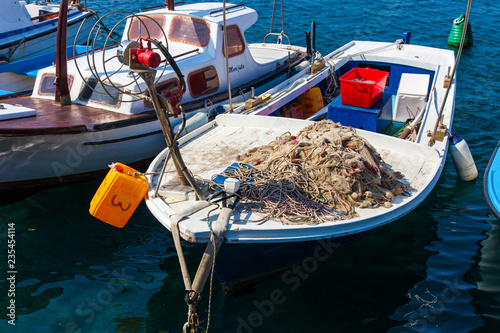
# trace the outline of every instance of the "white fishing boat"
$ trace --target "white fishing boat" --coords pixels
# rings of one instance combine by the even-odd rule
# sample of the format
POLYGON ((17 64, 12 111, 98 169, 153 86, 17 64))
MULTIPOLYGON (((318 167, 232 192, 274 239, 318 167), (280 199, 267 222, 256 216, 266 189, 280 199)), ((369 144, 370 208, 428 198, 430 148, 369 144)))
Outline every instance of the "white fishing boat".
MULTIPOLYGON (((454 113, 456 85, 454 51, 408 44, 400 39, 394 43, 352 41, 324 57, 316 56, 317 69, 307 69, 267 92, 266 101, 252 108, 237 107, 234 111, 251 115, 225 114, 179 140, 180 151, 183 161, 199 185, 201 193, 188 186, 179 185, 168 148, 158 155, 147 171, 149 187, 146 203, 153 215, 173 234, 183 271, 186 290, 198 294, 202 291, 216 251, 215 270, 226 291, 231 292, 295 265, 300 269, 309 270, 335 250, 407 214, 421 204, 434 188, 445 165, 454 113), (268 178, 268 182, 280 183, 280 200, 252 197, 263 188, 248 192, 253 181, 273 173, 278 156, 284 173, 296 172, 306 174, 320 167, 309 164, 333 153, 334 146, 341 157, 344 153, 357 155, 362 160, 338 167, 328 166, 328 173, 340 172, 349 185, 344 192, 339 190, 345 183, 329 188, 335 196, 324 191, 309 193, 308 199, 319 203, 330 195, 336 203, 343 202, 340 192, 347 193, 345 209, 330 205, 330 216, 313 218, 299 214, 300 207, 290 208, 291 196, 283 191, 285 184, 268 178), (323 139, 319 133, 309 134, 303 128, 317 124, 321 118, 334 121, 332 132, 341 123, 343 130, 365 139, 363 146, 374 146, 379 158, 370 160, 347 140, 323 139), (319 101, 316 114, 305 120, 283 117, 289 108, 302 104, 303 112, 309 107, 302 99, 311 97, 312 88, 329 98, 321 109, 319 101), (194 244, 205 253, 193 283, 184 265, 179 238, 194 244), (381 175, 378 185, 391 183, 390 188, 358 192, 359 183, 371 183, 369 176, 381 175), (234 180, 236 167, 242 175, 248 169, 258 169, 255 174, 234 180), (229 197, 236 191, 239 202, 233 207, 229 197), (386 74, 381 89, 376 90, 381 72, 386 74), (266 154, 256 155, 268 143, 272 143, 266 154), (372 202, 377 190, 379 201, 372 202), (275 214, 282 209, 289 214, 275 214), (238 164, 243 159, 247 166, 238 164)), ((312 179, 309 188, 321 188, 329 179, 322 175, 321 181, 312 179)), ((284 277, 293 284, 295 274, 291 271, 284 277)))
MULTIPOLYGON (((304 64, 308 64, 305 47, 271 41, 260 43, 247 43, 244 34, 258 19, 256 11, 244 5, 227 5, 224 12, 222 3, 208 2, 173 6, 173 1, 168 1, 168 6, 145 10, 139 14, 126 13, 111 30, 102 47, 99 51, 94 42, 102 31, 97 27, 101 20, 115 17, 104 15, 93 28, 87 42, 88 54, 67 62, 67 80, 59 76, 58 83, 68 82, 68 91, 65 96, 72 104, 63 106, 54 104, 56 68, 50 67, 39 71, 32 96, 12 98, 4 101, 0 131, 0 199, 11 200, 13 190, 23 196, 47 186, 51 186, 100 177, 107 168, 110 159, 137 166, 151 161, 165 146, 164 138, 144 82, 128 68, 129 58, 138 54, 149 65, 155 64, 159 69, 155 79, 157 91, 168 98, 180 100, 186 117, 205 113, 195 119, 193 128, 207 122, 207 117, 228 108, 228 76, 230 77, 232 97, 235 102, 249 98, 253 92, 258 94, 286 79, 304 64), (224 57, 224 15, 226 20, 228 55, 227 64, 224 57), (117 41, 117 33, 124 33, 117 41)), ((171 114, 172 124, 180 123, 181 117, 171 114)))
MULTIPOLYGON (((0 15, 0 71, 5 72, 1 68, 1 64, 13 62, 46 54, 54 53, 56 46, 57 25, 60 5, 50 1, 40 1, 29 3, 25 1, 11 0, 3 0, 0 15)), ((95 21, 90 19, 94 14, 90 11, 81 10, 80 5, 80 0, 71 2, 68 8, 67 17, 67 35, 68 45, 74 44, 77 33, 81 28, 80 38, 76 42, 76 44, 85 42, 95 21)))

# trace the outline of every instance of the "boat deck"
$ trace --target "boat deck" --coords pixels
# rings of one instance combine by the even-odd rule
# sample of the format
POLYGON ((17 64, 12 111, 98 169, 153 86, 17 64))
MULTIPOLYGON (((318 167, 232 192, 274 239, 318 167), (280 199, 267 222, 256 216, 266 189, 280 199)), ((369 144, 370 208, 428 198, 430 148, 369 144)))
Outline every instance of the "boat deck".
MULTIPOLYGON (((228 242, 250 241, 257 239, 261 242, 282 239, 298 241, 306 239, 302 231, 307 229, 307 237, 320 238, 327 234, 345 235, 381 226, 401 216, 401 212, 407 212, 420 203, 430 190, 429 183, 436 182, 441 160, 439 152, 434 148, 367 131, 358 130, 357 132, 375 146, 385 162, 395 170, 401 171, 405 176, 403 182, 411 185, 412 190, 406 195, 396 197, 392 202, 393 206, 389 209, 382 207, 366 209, 355 209, 361 217, 345 220, 313 225, 284 225, 280 222, 269 220, 261 224, 241 220, 257 221, 261 218, 258 214, 235 212, 231 219, 231 225, 226 235, 228 242)), ((254 147, 266 144, 285 132, 296 133, 310 123, 299 120, 287 118, 254 116, 222 115, 216 118, 215 124, 210 123, 182 138, 180 143, 182 156, 190 171, 195 175, 207 180, 220 173, 237 160, 236 156, 254 147), (241 117, 246 117, 243 125, 241 117)), ((191 198, 185 201, 171 200, 177 197, 177 188, 170 192, 171 184, 176 184, 173 164, 169 163, 161 182, 159 196, 147 202, 154 215, 169 229, 170 225, 169 216, 184 211, 193 205, 191 198)), ((207 212, 212 206, 191 215, 179 225, 181 234, 184 239, 197 242, 206 242, 211 235, 206 222, 207 212)), ((148 172, 160 172, 163 165, 164 151, 151 165, 148 172)), ((150 178, 151 191, 149 196, 153 198, 158 179, 158 175, 150 178)), ((214 213, 210 218, 215 220, 218 214, 214 213)))
POLYGON ((82 132, 99 130, 120 127, 134 123, 150 121, 157 118, 154 111, 148 111, 138 114, 128 115, 87 106, 74 104, 66 106, 61 106, 53 100, 28 97, 17 97, 0 101, 2 104, 19 105, 36 110, 37 115, 35 116, 5 120, 0 121, 0 135, 6 136, 11 135, 56 134, 82 132))

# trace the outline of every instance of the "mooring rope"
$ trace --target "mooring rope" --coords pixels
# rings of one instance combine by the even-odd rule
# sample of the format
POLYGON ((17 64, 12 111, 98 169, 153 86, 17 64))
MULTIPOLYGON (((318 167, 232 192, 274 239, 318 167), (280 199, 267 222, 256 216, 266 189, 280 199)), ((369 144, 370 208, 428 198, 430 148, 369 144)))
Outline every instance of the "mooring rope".
MULTIPOLYGON (((284 224, 312 224, 349 219, 358 216, 354 208, 373 208, 381 206, 389 208, 394 198, 409 189, 409 185, 398 181, 405 176, 391 169, 368 141, 356 134, 352 127, 344 127, 329 120, 324 120, 312 124, 302 130, 295 136, 288 132, 280 136, 266 146, 253 148, 236 158, 240 162, 239 166, 225 171, 221 176, 239 179, 241 183, 240 190, 241 199, 239 209, 242 213, 250 211, 262 217, 257 223, 270 219, 280 221, 284 224)), ((220 175, 215 175, 210 184, 211 189, 215 190, 221 186, 212 181, 220 175)))
POLYGON ((210 214, 214 211, 220 208, 219 205, 211 203, 210 200, 206 200, 212 205, 215 205, 216 207, 210 210, 207 214, 207 225, 210 231, 212 236, 210 241, 212 241, 213 242, 214 250, 212 263, 210 275, 209 286, 209 297, 208 301, 207 320, 207 324, 205 332, 208 332, 210 326, 211 312, 212 295, 213 287, 213 277, 215 268, 216 252, 216 236, 212 228, 210 221, 210 214))
MULTIPOLYGON (((436 140, 435 138, 439 124, 442 124, 442 116, 445 106, 453 81, 455 74, 461 55, 464 45, 467 30, 468 22, 471 6, 471 0, 468 0, 464 23, 461 40, 458 52, 456 56, 454 64, 450 77, 452 81, 448 85, 444 95, 438 115, 432 134, 431 138, 428 143, 429 146, 433 146, 436 140)), ((450 138, 452 135, 451 133, 447 128, 446 130, 450 138)))

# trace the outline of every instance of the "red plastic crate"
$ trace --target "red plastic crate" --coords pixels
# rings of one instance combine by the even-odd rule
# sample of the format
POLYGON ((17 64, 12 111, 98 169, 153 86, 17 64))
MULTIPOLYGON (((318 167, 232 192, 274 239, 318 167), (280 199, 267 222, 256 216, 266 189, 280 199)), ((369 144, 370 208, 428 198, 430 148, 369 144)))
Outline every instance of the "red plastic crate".
POLYGON ((365 108, 370 108, 378 101, 382 98, 387 78, 389 74, 388 72, 370 68, 353 68, 344 75, 340 77, 341 87, 341 100, 342 104, 365 108))

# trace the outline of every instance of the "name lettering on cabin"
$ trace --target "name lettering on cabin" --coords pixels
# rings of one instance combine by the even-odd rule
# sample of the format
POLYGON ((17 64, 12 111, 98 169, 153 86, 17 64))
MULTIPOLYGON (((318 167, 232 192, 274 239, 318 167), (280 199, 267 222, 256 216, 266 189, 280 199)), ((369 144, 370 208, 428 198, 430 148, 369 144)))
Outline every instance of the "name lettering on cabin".
POLYGON ((245 68, 244 64, 241 64, 241 65, 234 67, 236 66, 230 66, 229 69, 229 73, 238 72, 243 69, 245 68))

